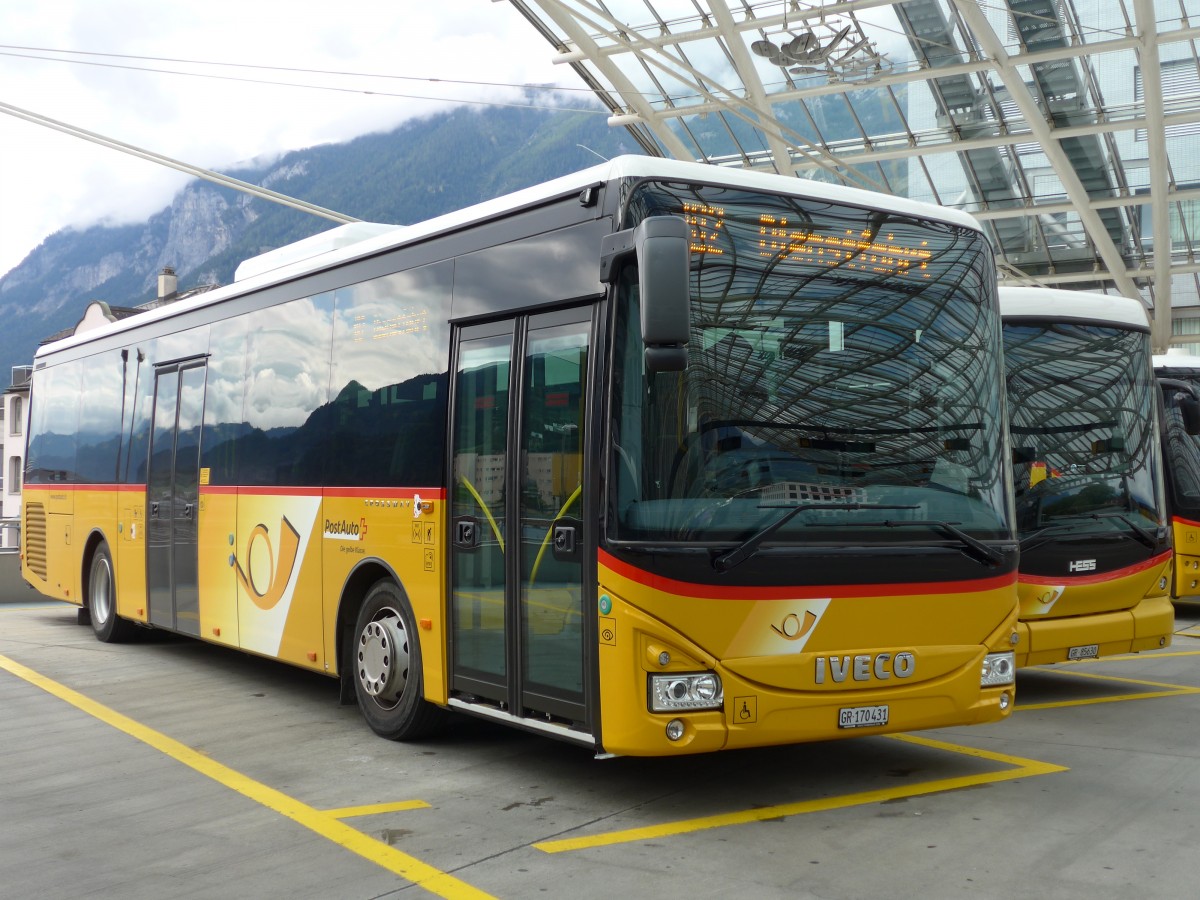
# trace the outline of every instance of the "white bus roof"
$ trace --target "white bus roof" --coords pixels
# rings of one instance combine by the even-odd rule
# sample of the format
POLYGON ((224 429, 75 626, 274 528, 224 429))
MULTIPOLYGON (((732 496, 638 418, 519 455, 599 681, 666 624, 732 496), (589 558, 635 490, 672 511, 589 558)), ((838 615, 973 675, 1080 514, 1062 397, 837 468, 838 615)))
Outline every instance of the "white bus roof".
POLYGON ((1184 348, 1168 348, 1165 354, 1152 356, 1153 367, 1158 368, 1175 368, 1200 369, 1200 357, 1189 353, 1184 348))
POLYGON ((1017 317, 1056 320, 1066 319, 1099 321, 1140 328, 1150 328, 1150 322, 1146 307, 1141 301, 1122 296, 1034 287, 1020 287, 1000 286, 998 290, 1000 309, 1003 318, 1017 317))
POLYGON ((625 155, 586 169, 409 226, 389 226, 372 223, 352 223, 299 241, 298 255, 295 243, 245 261, 237 268, 243 277, 232 284, 138 314, 83 335, 67 337, 39 348, 35 358, 107 335, 218 303, 227 299, 316 271, 397 248, 430 236, 592 186, 622 178, 652 178, 713 183, 752 190, 890 211, 915 218, 935 221, 981 231, 979 223, 969 214, 893 195, 740 168, 643 156, 625 155), (361 239, 346 241, 341 237, 358 234, 361 239))

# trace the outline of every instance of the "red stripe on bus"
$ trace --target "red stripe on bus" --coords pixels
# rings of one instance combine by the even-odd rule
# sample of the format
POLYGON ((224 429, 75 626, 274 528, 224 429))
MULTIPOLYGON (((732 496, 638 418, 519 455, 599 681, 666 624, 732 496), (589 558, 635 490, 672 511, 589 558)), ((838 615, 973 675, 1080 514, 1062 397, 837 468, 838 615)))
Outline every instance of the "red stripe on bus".
POLYGON ((22 485, 22 492, 26 493, 42 491, 53 492, 63 491, 126 492, 145 492, 145 486, 138 484, 70 484, 42 483, 28 484, 22 485))
POLYGON ((415 494, 420 494, 423 499, 444 500, 446 496, 446 490, 441 487, 427 487, 373 488, 350 488, 328 487, 324 489, 325 496, 330 496, 356 498, 374 498, 378 497, 397 498, 408 498, 415 494))
POLYGON ((1025 584, 1048 585, 1083 585, 1101 583, 1136 574, 1165 563, 1170 559, 1172 552, 1168 551, 1146 561, 1115 570, 1106 572, 1075 576, 1070 575, 1057 577, 1027 575, 1022 572, 1019 576, 1019 582, 1025 584))
POLYGON ((305 487, 294 486, 284 487, 221 485, 205 485, 200 487, 200 493, 214 495, 231 495, 235 494, 275 496, 321 496, 333 498, 357 498, 408 499, 418 493, 423 499, 444 500, 446 492, 444 488, 424 487, 381 487, 377 488, 305 487))
POLYGON ((1176 516, 1172 516, 1172 523, 1185 526, 1200 528, 1200 522, 1195 521, 1175 515, 1176 516))
POLYGON ((655 574, 619 560, 603 550, 599 550, 599 563, 626 578, 653 589, 676 595, 721 600, 754 600, 795 599, 799 596, 842 598, 978 592, 997 589, 1013 585, 1018 574, 1014 571, 1003 575, 969 581, 924 582, 834 585, 754 586, 721 586, 680 581, 655 574))
MULTIPOLYGON (((305 487, 297 486, 277 487, 273 486, 201 485, 198 490, 203 494, 218 495, 249 494, 275 496, 324 496, 329 497, 407 499, 418 493, 423 499, 436 500, 446 500, 446 489, 441 487, 381 487, 375 488, 305 487)), ((145 485, 137 484, 64 484, 39 483, 22 485, 23 492, 99 492, 144 493, 147 489, 145 485)))

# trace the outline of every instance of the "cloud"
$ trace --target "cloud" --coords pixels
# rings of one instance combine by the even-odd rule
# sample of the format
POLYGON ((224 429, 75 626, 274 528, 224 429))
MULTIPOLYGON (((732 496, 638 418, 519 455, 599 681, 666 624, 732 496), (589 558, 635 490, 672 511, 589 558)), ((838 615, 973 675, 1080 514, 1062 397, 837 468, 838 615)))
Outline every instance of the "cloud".
MULTIPOLYGON (((145 57, 157 60, 56 54, 33 50, 0 49, 0 79, 5 103, 205 168, 226 169, 251 159, 390 129, 410 118, 449 109, 462 101, 518 102, 522 93, 499 83, 556 83, 579 87, 570 68, 551 65, 552 48, 509 4, 478 0, 454 0, 452 6, 359 0, 343 10, 312 0, 212 0, 202 5, 161 3, 148 0, 49 0, 36 4, 4 4, 0 9, 0 34, 5 45, 145 57), (367 74, 478 81, 476 85, 376 77, 367 74), (177 60, 195 60, 226 65, 198 65, 177 60), (273 68, 232 67, 233 62, 273 68), (324 75, 302 69, 353 74, 324 75)), ((64 227, 141 221, 167 204, 188 178, 170 170, 6 115, 0 115, 0 140, 6 164, 0 174, 0 274, 11 270, 46 236, 64 227)))

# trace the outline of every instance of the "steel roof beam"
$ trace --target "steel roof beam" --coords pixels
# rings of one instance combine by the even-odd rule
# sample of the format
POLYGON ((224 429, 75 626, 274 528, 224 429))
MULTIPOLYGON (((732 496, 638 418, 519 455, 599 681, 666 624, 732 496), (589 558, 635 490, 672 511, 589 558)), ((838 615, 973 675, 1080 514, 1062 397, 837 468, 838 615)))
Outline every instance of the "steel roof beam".
MULTIPOLYGON (((828 3, 807 8, 794 7, 790 13, 756 17, 753 9, 745 9, 746 15, 740 23, 734 20, 727 33, 736 34, 785 26, 790 26, 837 16, 846 16, 872 9, 892 6, 897 0, 848 0, 848 2, 828 3)), ((710 25, 702 25, 691 30, 663 33, 653 36, 643 36, 646 42, 661 48, 675 45, 712 39, 717 29, 710 25)), ((662 31, 658 22, 647 22, 639 26, 623 25, 627 30, 640 32, 644 30, 662 31)), ((668 21, 667 25, 677 22, 703 19, 702 14, 668 21)), ((600 47, 600 53, 612 53, 621 51, 611 47, 600 47)), ((533 0, 543 6, 542 0, 533 0)))
MULTIPOLYGON (((840 161, 817 144, 780 122, 771 115, 769 107, 756 109, 744 99, 681 59, 664 54, 669 64, 648 51, 659 51, 635 31, 628 31, 629 38, 623 37, 626 27, 611 17, 607 10, 579 0, 577 4, 603 20, 615 30, 609 31, 597 21, 590 19, 558 0, 536 0, 567 34, 569 39, 591 54, 595 42, 579 26, 582 21, 615 43, 624 45, 630 54, 646 65, 660 70, 676 81, 709 98, 715 109, 743 120, 766 135, 773 131, 810 162, 826 170, 843 182, 858 181, 860 186, 875 190, 887 190, 864 173, 844 168, 840 161), (705 82, 712 83, 714 91, 704 87, 705 82)), ((635 118, 631 121, 616 116, 609 122, 615 125, 646 124, 676 158, 688 160, 696 158, 663 123, 662 112, 653 110, 610 60, 603 60, 607 65, 602 71, 635 109, 635 118), (621 78, 620 82, 613 80, 613 74, 621 78)), ((786 174, 794 174, 794 162, 789 160, 786 174)), ((595 65, 600 66, 601 60, 593 60, 595 65)))
POLYGON ((598 46, 567 7, 557 0, 537 0, 538 4, 562 31, 568 40, 585 52, 601 73, 620 94, 625 105, 641 119, 667 151, 677 159, 689 160, 695 157, 673 131, 657 118, 651 105, 644 95, 636 89, 619 67, 611 60, 600 54, 598 46))
POLYGON ((1119 290, 1128 297, 1141 299, 1135 283, 1126 275, 1125 261, 1114 243, 1060 143, 1055 130, 1047 120, 1016 67, 1019 63, 1014 63, 975 0, 950 0, 968 25, 983 52, 993 60, 998 75, 1021 112, 1031 132, 1057 174, 1068 196, 1078 207, 1076 211, 1097 252, 1113 276, 1119 290))
MULTIPOLYGON (((1074 204, 1069 202, 1034 203, 1021 207, 974 211, 968 210, 970 214, 981 221, 1036 215, 1069 214, 1076 211, 1074 204)), ((1091 205, 1097 209, 1104 209, 1150 205, 1153 201, 1151 194, 1129 194, 1124 196, 1091 200, 1091 205)), ((1169 191, 1164 195, 1167 204, 1178 202, 1200 201, 1200 189, 1169 191)))
MULTIPOLYGON (((1029 131, 1009 131, 1004 134, 965 138, 939 130, 932 132, 922 132, 914 135, 915 142, 909 144, 903 134, 885 135, 873 139, 869 147, 857 141, 852 146, 845 143, 834 143, 828 147, 844 165, 864 165, 884 161, 910 158, 940 153, 956 153, 977 149, 1037 142, 1035 136, 1029 131), (887 146, 903 142, 904 146, 887 146)), ((1147 117, 1139 116, 1134 118, 1056 128, 1054 134, 1064 137, 1148 129, 1147 117)), ((1200 122, 1200 108, 1186 112, 1162 116, 1161 124, 1163 128, 1200 122)), ((810 168, 804 161, 796 161, 794 165, 798 172, 810 168)))
MULTIPOLYGON (((1008 280, 1012 283, 1026 282, 1048 286, 1058 284, 1080 284, 1111 281, 1117 281, 1117 274, 1102 269, 1089 272, 1075 272, 1016 277, 1008 280)), ((1154 269, 1145 267, 1139 267, 1122 270, 1122 277, 1132 280, 1151 279, 1154 275, 1154 269)), ((1172 275, 1184 275, 1200 273, 1200 262, 1191 262, 1173 265, 1170 270, 1172 275)), ((1195 342, 1196 336, 1192 335, 1191 342, 1195 342)))
MULTIPOLYGON (((759 77, 754 62, 743 40, 725 40, 725 45, 729 51, 738 74, 746 90, 747 99, 752 103, 755 110, 769 111, 771 107, 763 83, 759 77)), ((793 166, 789 143, 785 141, 777 128, 762 128, 774 160, 776 171, 780 173, 794 174, 795 170, 793 166)), ((733 33, 736 27, 731 13, 724 0, 710 0, 709 7, 722 33, 733 33)))
POLYGON ((1171 313, 1171 260, 1173 248, 1168 201, 1168 161, 1164 123, 1160 60, 1155 36, 1156 28, 1154 0, 1133 0, 1137 35, 1142 44, 1138 52, 1141 65, 1149 164, 1154 270, 1154 313, 1152 325, 1152 345, 1156 352, 1164 352, 1169 344, 1172 330, 1171 313))
MULTIPOLYGON (((1083 57, 1092 58, 1103 54, 1138 49, 1143 45, 1138 37, 1133 36, 1020 54, 1017 58, 1017 65, 1033 65, 1083 57)), ((837 82, 792 89, 769 94, 770 103, 775 104, 825 95, 848 93, 854 83, 837 82)), ((928 81, 932 70, 922 67, 880 76, 863 84, 873 87, 880 87, 928 81)), ((938 67, 937 76, 967 74, 990 71, 995 67, 989 59, 982 59, 938 67)), ((1162 45, 1200 38, 1200 27, 1188 27, 1169 32, 1159 32, 1156 44, 1162 45)), ((719 105, 699 103, 689 106, 681 106, 658 110, 658 114, 669 117, 719 111, 719 105)), ((601 55, 617 55, 628 51, 626 44, 615 44, 606 48, 598 48, 601 55)), ((676 41, 661 38, 642 37, 645 43, 671 47, 676 41)), ((552 62, 567 63, 575 60, 575 54, 567 53, 554 58, 552 62)), ((703 37, 713 40, 715 29, 709 28, 703 37)))
MULTIPOLYGON (((800 24, 840 16, 852 16, 872 9, 895 6, 898 0, 854 0, 854 2, 828 3, 802 8, 794 8, 790 13, 759 17, 753 16, 753 9, 747 11, 746 17, 735 23, 728 33, 738 34, 800 24)), ((713 39, 715 28, 710 25, 702 25, 693 29, 643 36, 646 43, 664 47, 713 39)), ((1135 48, 1138 44, 1135 37, 1124 37, 1061 48, 1059 53, 1070 56, 1091 55, 1096 51, 1092 48, 1115 49, 1135 48)), ((1186 40, 1200 36, 1200 26, 1188 26, 1159 33, 1158 43, 1162 44, 1186 40)), ((632 31, 650 30, 661 33, 661 28, 656 21, 637 26, 625 24, 625 28, 632 31)), ((1038 61, 1057 58, 1051 51, 1040 51, 1029 55, 1031 59, 1038 61), (1046 54, 1048 59, 1039 58, 1046 54)), ((609 54, 622 52, 616 47, 598 47, 600 53, 609 54)), ((701 15, 673 21, 700 20, 701 15)), ((545 5, 539 0, 533 0, 540 5, 545 5)))

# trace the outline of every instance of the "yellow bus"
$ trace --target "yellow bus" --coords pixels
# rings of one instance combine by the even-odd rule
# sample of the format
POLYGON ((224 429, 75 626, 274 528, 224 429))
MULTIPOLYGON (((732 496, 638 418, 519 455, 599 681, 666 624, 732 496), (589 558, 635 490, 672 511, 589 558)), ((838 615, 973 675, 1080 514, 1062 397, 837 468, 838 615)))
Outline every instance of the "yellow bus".
POLYGON ((1181 348, 1171 348, 1165 354, 1153 356, 1154 369, 1163 398, 1162 440, 1168 501, 1175 552, 1175 565, 1172 592, 1173 600, 1200 598, 1200 436, 1200 357, 1189 354, 1181 348))
POLYGON ((999 288, 1003 325, 1008 414, 1012 445, 1017 530, 1020 537, 1020 639, 1017 666, 1052 663, 1162 647, 1170 642, 1175 618, 1169 589, 1172 566, 1171 537, 1166 515, 1158 426, 1158 398, 1151 363, 1149 319, 1142 303, 1125 297, 1038 288, 999 288))
POLYGON ((1000 720, 1013 704, 1017 552, 1005 453, 999 318, 993 255, 973 218, 921 204, 802 180, 659 159, 626 157, 453 214, 355 240, 354 225, 244 263, 232 285, 45 346, 35 358, 24 511, 24 577, 43 593, 82 605, 101 641, 125 639, 140 626, 172 630, 334 676, 377 734, 397 740, 425 735, 447 709, 477 715, 586 746, 598 754, 669 755, 1000 720))

